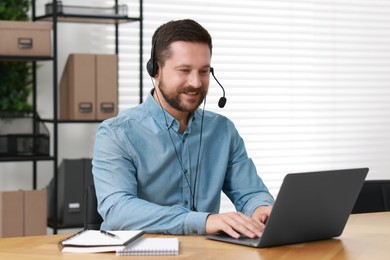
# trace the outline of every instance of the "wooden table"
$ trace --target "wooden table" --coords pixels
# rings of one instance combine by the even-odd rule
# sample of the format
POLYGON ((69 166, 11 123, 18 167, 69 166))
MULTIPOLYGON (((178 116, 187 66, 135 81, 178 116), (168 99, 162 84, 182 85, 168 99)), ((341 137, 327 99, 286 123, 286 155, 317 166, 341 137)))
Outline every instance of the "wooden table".
MULTIPOLYGON (((354 259, 390 259, 390 212, 382 213, 356 214, 351 216, 343 233, 339 238, 307 243, 298 244, 262 249, 253 248, 225 243, 209 240, 201 236, 178 236, 180 241, 180 254, 177 256, 164 256, 163 259, 219 259, 228 260, 233 259, 237 260, 266 259, 354 259)), ((81 259, 85 260, 92 259, 157 259, 159 256, 117 256, 113 253, 85 254, 81 255, 68 253, 64 254, 59 251, 57 247, 57 242, 70 234, 62 234, 60 235, 55 235, 9 238, 0 238, 0 260, 7 259, 15 260, 24 259, 34 260, 37 259, 81 259)), ((146 235, 150 237, 155 236, 160 236, 167 237, 162 235, 146 235)))

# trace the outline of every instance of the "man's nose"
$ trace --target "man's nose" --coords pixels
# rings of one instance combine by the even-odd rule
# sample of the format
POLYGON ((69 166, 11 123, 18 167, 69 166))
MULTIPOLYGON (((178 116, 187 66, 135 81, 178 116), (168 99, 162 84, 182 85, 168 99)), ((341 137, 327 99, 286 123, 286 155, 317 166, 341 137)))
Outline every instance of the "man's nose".
POLYGON ((192 71, 194 72, 191 72, 188 79, 188 83, 193 87, 199 88, 202 85, 201 78, 200 74, 196 71, 192 71))

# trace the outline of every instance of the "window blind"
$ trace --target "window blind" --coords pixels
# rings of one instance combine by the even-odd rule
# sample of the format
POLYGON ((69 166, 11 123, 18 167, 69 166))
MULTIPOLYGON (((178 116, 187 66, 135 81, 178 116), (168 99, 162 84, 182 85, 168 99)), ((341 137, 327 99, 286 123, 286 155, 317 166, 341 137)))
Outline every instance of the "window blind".
MULTIPOLYGON (((227 103, 224 109, 218 108, 217 103, 222 93, 216 82, 211 78, 206 108, 227 116, 232 119, 245 141, 249 155, 257 166, 258 172, 275 197, 278 192, 283 178, 287 173, 359 167, 370 167, 370 179, 388 178, 390 141, 390 2, 375 0, 322 0, 310 1, 266 0, 214 1, 144 0, 144 51, 143 55, 144 65, 150 56, 151 37, 156 27, 170 20, 192 18, 202 24, 212 34, 214 47, 212 61, 216 76, 226 90, 227 103)), ((135 106, 139 101, 138 56, 138 24, 120 26, 120 110, 135 106)), ((144 98, 152 87, 149 76, 143 70, 144 98)), ((138 10, 137 4, 129 0, 120 1, 132 7, 131 11, 138 10)), ((232 209, 225 197, 220 211, 226 211, 232 209)))

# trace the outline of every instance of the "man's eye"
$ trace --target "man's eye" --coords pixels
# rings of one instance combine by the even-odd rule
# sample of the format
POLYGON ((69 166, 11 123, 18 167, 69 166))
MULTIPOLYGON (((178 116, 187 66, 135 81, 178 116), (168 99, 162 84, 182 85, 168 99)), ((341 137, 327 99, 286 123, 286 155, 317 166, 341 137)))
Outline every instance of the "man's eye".
POLYGON ((179 71, 184 73, 188 73, 191 71, 188 69, 179 69, 179 71))

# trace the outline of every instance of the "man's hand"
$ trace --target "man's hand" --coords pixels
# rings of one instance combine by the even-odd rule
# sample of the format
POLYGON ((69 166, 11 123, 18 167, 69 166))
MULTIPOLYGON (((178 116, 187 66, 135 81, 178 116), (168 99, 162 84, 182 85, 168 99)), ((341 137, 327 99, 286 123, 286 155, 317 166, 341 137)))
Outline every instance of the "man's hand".
POLYGON ((261 206, 257 208, 256 208, 252 215, 252 217, 261 227, 263 231, 265 224, 272 210, 272 206, 261 206))
POLYGON ((217 214, 213 214, 209 215, 206 221, 206 233, 211 234, 216 233, 222 231, 235 238, 239 238, 241 234, 251 238, 257 237, 261 236, 263 228, 259 223, 259 221, 246 215, 239 212, 228 212, 230 213, 217 214))
POLYGON ((241 234, 251 238, 252 238, 261 236, 265 226, 265 224, 272 210, 272 206, 260 206, 254 210, 252 217, 246 216, 245 214, 238 212, 232 212, 220 214, 213 214, 209 215, 206 221, 206 233, 209 234, 217 233, 222 231, 235 238, 239 238, 241 234))

